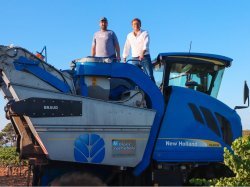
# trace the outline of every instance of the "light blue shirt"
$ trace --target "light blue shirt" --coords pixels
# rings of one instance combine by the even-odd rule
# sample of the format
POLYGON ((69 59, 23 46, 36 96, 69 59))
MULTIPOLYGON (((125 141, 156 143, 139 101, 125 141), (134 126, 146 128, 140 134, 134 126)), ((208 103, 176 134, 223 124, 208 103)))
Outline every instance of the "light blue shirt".
POLYGON ((116 45, 119 45, 118 40, 115 33, 111 30, 103 31, 102 30, 95 33, 93 39, 92 46, 96 45, 96 57, 110 57, 114 55, 116 55, 115 48, 116 45))

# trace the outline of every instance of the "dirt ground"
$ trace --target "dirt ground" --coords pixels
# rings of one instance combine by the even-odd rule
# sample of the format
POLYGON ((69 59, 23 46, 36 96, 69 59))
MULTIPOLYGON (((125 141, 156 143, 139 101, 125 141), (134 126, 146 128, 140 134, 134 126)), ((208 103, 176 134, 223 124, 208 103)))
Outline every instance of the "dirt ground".
MULTIPOLYGON (((17 167, 1 167, 0 165, 0 186, 28 186, 28 168, 27 166, 17 167)), ((29 182, 29 186, 31 186, 32 178, 32 174, 31 174, 29 182)))

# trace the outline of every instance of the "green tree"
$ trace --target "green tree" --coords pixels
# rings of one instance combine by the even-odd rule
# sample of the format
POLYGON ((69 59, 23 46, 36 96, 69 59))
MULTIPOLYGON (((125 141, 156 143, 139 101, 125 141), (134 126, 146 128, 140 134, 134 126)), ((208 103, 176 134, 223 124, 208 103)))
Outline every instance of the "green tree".
POLYGON ((0 132, 0 147, 1 147, 5 144, 4 133, 0 132))
POLYGON ((2 166, 15 165, 15 166, 19 165, 20 161, 18 153, 16 152, 16 148, 14 147, 0 147, 0 166, 2 166))
POLYGON ((16 135, 13 127, 11 123, 8 123, 0 133, 0 146, 5 146, 3 145, 7 146, 6 145, 14 146, 16 142, 16 135))
POLYGON ((227 178, 214 179, 210 180, 200 179, 192 179, 189 181, 193 184, 198 185, 204 185, 209 186, 207 185, 224 186, 250 186, 250 136, 246 136, 238 139, 233 142, 232 147, 233 152, 225 148, 224 151, 224 163, 235 173, 235 177, 227 178))

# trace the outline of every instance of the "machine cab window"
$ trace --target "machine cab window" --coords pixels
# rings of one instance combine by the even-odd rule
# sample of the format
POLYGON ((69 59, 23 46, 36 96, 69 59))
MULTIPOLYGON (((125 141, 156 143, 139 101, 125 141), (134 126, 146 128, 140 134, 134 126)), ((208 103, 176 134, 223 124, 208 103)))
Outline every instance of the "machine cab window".
POLYGON ((178 86, 187 88, 202 92, 216 98, 217 97, 223 75, 225 67, 229 66, 232 60, 232 59, 223 56, 207 54, 191 53, 165 53, 159 55, 154 63, 154 74, 156 82, 159 88, 170 86, 178 86))

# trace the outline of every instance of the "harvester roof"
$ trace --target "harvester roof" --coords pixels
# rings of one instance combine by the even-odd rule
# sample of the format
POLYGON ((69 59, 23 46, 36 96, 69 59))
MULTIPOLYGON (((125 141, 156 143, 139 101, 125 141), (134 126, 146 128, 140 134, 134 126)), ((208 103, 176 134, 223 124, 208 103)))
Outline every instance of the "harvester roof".
POLYGON ((169 53, 160 53, 157 57, 156 62, 169 63, 174 62, 187 63, 187 61, 192 61, 192 63, 210 63, 216 65, 218 65, 228 67, 230 66, 233 59, 223 56, 219 55, 203 53, 196 53, 178 52, 171 52, 169 53))

